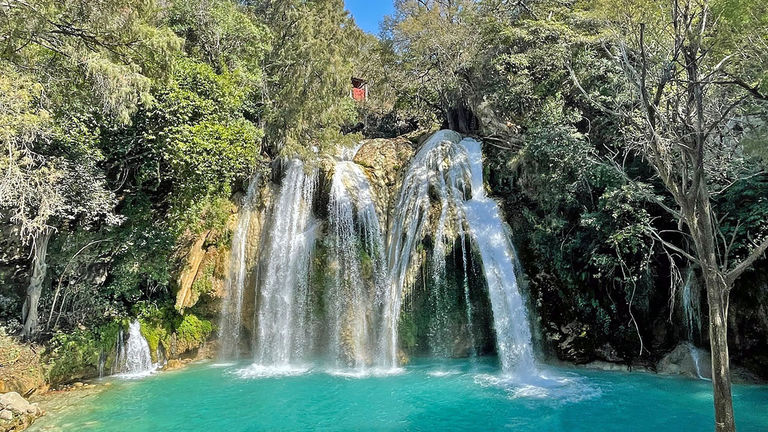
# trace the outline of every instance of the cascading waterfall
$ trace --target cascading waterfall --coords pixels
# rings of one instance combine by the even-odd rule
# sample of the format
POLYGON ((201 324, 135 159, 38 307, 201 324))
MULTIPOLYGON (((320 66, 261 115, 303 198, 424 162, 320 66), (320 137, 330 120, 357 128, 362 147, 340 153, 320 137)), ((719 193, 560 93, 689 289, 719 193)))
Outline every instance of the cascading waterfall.
POLYGON ((694 268, 689 268, 687 272, 685 283, 680 290, 680 301, 683 317, 683 324, 687 332, 687 339, 685 343, 690 353, 697 375, 699 379, 708 379, 707 376, 711 375, 711 371, 702 370, 702 358, 710 355, 706 352, 696 347, 694 343, 694 336, 701 333, 701 321, 700 292, 699 287, 696 282, 694 268))
POLYGON ((290 163, 274 208, 270 225, 271 230, 262 257, 265 261, 263 281, 258 285, 256 314, 257 324, 254 361, 257 365, 268 367, 295 365, 304 362, 311 346, 312 335, 309 320, 309 275, 311 256, 315 241, 317 224, 312 212, 312 204, 317 184, 317 169, 308 170, 298 159, 290 163))
POLYGON ((242 319, 243 303, 246 286, 248 257, 246 255, 252 217, 255 211, 257 200, 259 179, 255 177, 250 182, 246 195, 243 200, 240 218, 232 242, 232 252, 230 260, 230 267, 226 283, 227 298, 223 301, 218 335, 220 344, 219 357, 225 359, 237 357, 242 325, 242 319))
POLYGON ((508 228, 501 217, 498 205, 494 200, 486 196, 482 173, 482 158, 481 143, 472 139, 464 139, 461 143, 467 153, 471 177, 471 198, 464 203, 464 210, 466 215, 468 230, 480 252, 485 276, 488 286, 493 313, 494 327, 496 332, 498 353, 504 372, 513 372, 523 375, 532 375, 535 371, 534 358, 532 348, 532 339, 525 302, 520 292, 515 271, 516 253, 508 232, 508 228))
POLYGON ((689 342, 693 342, 695 332, 701 332, 701 315, 699 287, 696 283, 695 278, 695 271, 690 267, 687 272, 686 280, 680 292, 680 302, 682 309, 684 322, 684 326, 687 331, 687 338, 689 342))
POLYGON ((358 165, 350 161, 341 161, 335 164, 329 200, 329 216, 330 234, 333 240, 331 251, 334 258, 334 286, 327 294, 328 318, 330 322, 329 337, 330 355, 336 363, 349 367, 360 368, 374 363, 380 366, 391 366, 376 348, 376 335, 380 330, 379 308, 385 285, 385 270, 382 265, 384 252, 383 238, 368 179, 358 165), (363 261, 369 263, 365 269, 363 261))
POLYGON ((120 368, 121 373, 128 375, 138 375, 150 372, 156 368, 152 362, 149 345, 147 341, 141 333, 141 327, 139 321, 135 320, 129 326, 129 333, 124 345, 120 344, 118 355, 116 361, 120 368))
MULTIPOLYGON (((496 202, 485 195, 482 174, 482 158, 480 142, 464 139, 456 132, 444 130, 436 133, 425 142, 410 164, 405 176, 389 238, 388 262, 390 274, 390 290, 385 309, 386 318, 394 323, 398 322, 404 291, 413 282, 412 259, 414 249, 425 235, 433 202, 432 196, 437 196, 440 212, 434 231, 434 246, 432 256, 432 278, 438 291, 434 296, 438 307, 442 294, 441 281, 444 277, 446 248, 456 236, 449 235, 450 228, 460 235, 462 248, 466 245, 465 232, 479 250, 492 308, 498 351, 504 373, 527 375, 535 372, 531 341, 531 335, 524 301, 518 287, 515 271, 515 252, 496 202), (466 199, 466 191, 471 193, 471 199, 466 199)), ((397 332, 392 332, 387 343, 391 357, 395 359, 398 343, 397 332)), ((471 305, 467 300, 467 314, 470 324, 472 316, 471 305)), ((439 313, 435 327, 444 326, 439 313)), ((462 250, 462 257, 466 267, 467 251, 462 250)), ((464 288, 468 300, 468 287, 464 288)))
POLYGON ((227 285, 229 296, 223 306, 219 333, 224 357, 236 356, 242 329, 245 291, 255 290, 253 345, 254 364, 244 375, 257 375, 290 372, 307 364, 312 354, 322 354, 336 366, 360 370, 370 366, 392 369, 400 364, 398 325, 403 304, 419 275, 417 269, 429 269, 429 274, 420 275, 429 288, 428 297, 434 312, 427 330, 433 354, 452 356, 456 338, 448 308, 455 308, 456 301, 463 302, 471 354, 475 354, 474 315, 468 275, 480 258, 484 279, 487 284, 499 356, 504 372, 525 375, 536 372, 525 303, 517 285, 515 251, 496 202, 484 193, 481 144, 451 131, 439 131, 424 143, 409 165, 394 210, 386 244, 371 185, 363 169, 351 160, 357 150, 345 151, 334 166, 329 192, 326 241, 328 254, 318 256, 326 264, 330 282, 316 293, 309 288, 316 237, 322 225, 314 216, 312 209, 318 183, 318 169, 309 169, 299 160, 290 161, 266 225, 255 273, 248 267, 247 246, 257 198, 257 180, 251 181, 232 244, 232 255, 227 285), (461 249, 461 288, 454 294, 450 289, 446 259, 455 250, 461 249), (431 254, 423 255, 417 251, 428 236, 432 244, 431 254))
MULTIPOLYGON (((388 262, 390 291, 385 303, 385 319, 389 327, 396 329, 402 307, 404 289, 413 283, 413 274, 410 272, 413 254, 418 242, 424 237, 431 204, 429 193, 430 185, 435 185, 440 192, 441 204, 440 224, 444 223, 448 209, 446 183, 441 174, 444 160, 451 157, 445 151, 456 150, 452 147, 442 145, 448 142, 457 142, 462 138, 458 133, 451 131, 439 131, 427 140, 411 162, 403 180, 403 184, 395 210, 395 214, 388 240, 388 262)), ((393 330, 385 335, 386 339, 381 342, 387 348, 392 362, 397 364, 398 336, 397 331, 393 330)), ((441 244, 438 227, 435 244, 435 256, 439 255, 441 244)), ((439 275, 443 264, 441 255, 433 275, 439 275)))

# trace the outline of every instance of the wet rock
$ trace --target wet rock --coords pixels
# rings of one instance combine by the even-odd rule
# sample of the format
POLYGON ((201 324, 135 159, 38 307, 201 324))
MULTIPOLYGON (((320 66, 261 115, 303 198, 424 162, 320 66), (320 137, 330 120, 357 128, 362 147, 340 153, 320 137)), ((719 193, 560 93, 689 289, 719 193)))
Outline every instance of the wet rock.
POLYGON ((744 384, 761 384, 765 382, 757 375, 746 368, 731 364, 731 378, 733 383, 744 384))
POLYGON ((597 348, 596 352, 596 356, 600 359, 605 361, 614 363, 623 361, 623 359, 618 353, 616 349, 609 343, 604 343, 601 347, 597 348))
POLYGON ((554 345, 556 353, 559 359, 577 364, 584 364, 594 359, 594 352, 591 339, 588 337, 590 329, 589 325, 577 321, 573 321, 568 324, 558 328, 554 326, 548 334, 548 338, 555 343, 554 345))
POLYGON ((10 392, 0 395, 0 431, 20 431, 25 429, 34 422, 34 420, 43 414, 37 403, 30 403, 16 392, 10 392))
POLYGON ((689 343, 681 343, 659 361, 656 366, 657 372, 661 374, 676 375, 683 375, 695 378, 711 378, 711 365, 710 356, 708 352, 698 348, 689 343))
POLYGON ((374 192, 377 210, 382 217, 382 221, 388 221, 393 206, 399 190, 399 184, 402 180, 402 175, 414 153, 414 146, 408 139, 402 137, 391 139, 376 139, 364 141, 353 161, 365 168, 374 192))
POLYGON ((181 360, 177 359, 170 359, 165 365, 162 369, 166 371, 182 369, 185 365, 181 360))

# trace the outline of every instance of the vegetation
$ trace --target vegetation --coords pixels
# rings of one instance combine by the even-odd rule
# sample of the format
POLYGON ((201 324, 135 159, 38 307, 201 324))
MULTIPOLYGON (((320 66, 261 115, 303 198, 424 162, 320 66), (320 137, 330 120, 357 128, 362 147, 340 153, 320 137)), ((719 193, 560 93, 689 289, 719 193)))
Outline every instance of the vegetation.
POLYGON ((0 132, 5 150, 0 158, 0 223, 15 230, 8 239, 15 248, 3 257, 4 264, 27 268, 14 285, 28 284, 24 294, 17 288, 3 292, 3 314, 12 326, 20 318, 26 338, 50 337, 53 331, 100 325, 113 317, 130 315, 131 306, 142 300, 162 307, 173 296, 173 279, 183 264, 178 260, 193 237, 206 230, 226 231, 231 197, 252 174, 267 169, 272 158, 334 150, 343 124, 355 113, 347 95, 351 63, 345 54, 361 34, 344 11, 340 1, 234 3, 228 0, 173 2, 110 0, 96 4, 78 0, 65 2, 12 2, 0 7, 0 94, 0 132), (31 262, 23 258, 33 251, 31 262))
MULTIPOLYGON (((764 349, 768 328, 743 330, 740 323, 756 321, 755 305, 768 301, 763 269, 768 242, 768 6, 758 0, 624 0, 616 1, 396 0, 396 12, 385 20, 380 38, 362 33, 344 10, 342 0, 230 1, 35 0, 0 4, 0 263, 0 317, 11 332, 45 343, 50 380, 56 383, 93 369, 127 317, 138 317, 154 356, 159 347, 198 347, 213 331, 210 309, 188 309, 183 316, 171 306, 188 247, 209 231, 226 240, 233 199, 254 175, 269 173, 275 162, 290 156, 317 161, 352 141, 446 127, 480 137, 485 141, 486 176, 512 227, 530 283, 530 299, 541 319, 541 330, 559 359, 580 363, 600 359, 650 365, 687 335, 671 322, 686 271, 705 289, 708 330, 694 341, 712 346, 717 430, 733 430, 729 370, 730 358, 748 359, 758 373, 768 376, 768 360, 751 354, 750 339, 764 349), (357 105, 348 96, 351 76, 365 77, 371 86, 371 98, 357 105)), ((207 262, 191 289, 200 296, 216 296, 213 262, 207 262)), ((419 345, 418 316, 404 315, 401 338, 406 349, 419 345)), ((326 285, 324 250, 318 248, 313 283, 326 285)))

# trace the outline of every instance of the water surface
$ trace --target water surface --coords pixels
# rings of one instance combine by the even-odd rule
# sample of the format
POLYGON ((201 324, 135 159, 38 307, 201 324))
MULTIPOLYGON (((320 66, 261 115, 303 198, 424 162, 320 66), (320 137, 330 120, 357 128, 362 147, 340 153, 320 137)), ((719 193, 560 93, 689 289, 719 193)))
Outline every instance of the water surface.
MULTIPOLYGON (((110 388, 57 412, 50 412, 32 427, 30 431, 165 431, 188 430, 212 432, 325 430, 332 431, 374 430, 379 431, 478 431, 501 430, 526 431, 705 431, 713 429, 713 412, 710 382, 638 373, 632 374, 551 368, 541 377, 523 380, 511 380, 500 377, 495 359, 483 359, 475 362, 419 360, 401 370, 384 370, 372 372, 293 368, 274 370, 249 368, 245 365, 200 364, 181 371, 160 373, 138 380, 116 380, 110 388)), ((734 386, 734 394, 738 429, 742 431, 768 431, 768 386, 734 386)))

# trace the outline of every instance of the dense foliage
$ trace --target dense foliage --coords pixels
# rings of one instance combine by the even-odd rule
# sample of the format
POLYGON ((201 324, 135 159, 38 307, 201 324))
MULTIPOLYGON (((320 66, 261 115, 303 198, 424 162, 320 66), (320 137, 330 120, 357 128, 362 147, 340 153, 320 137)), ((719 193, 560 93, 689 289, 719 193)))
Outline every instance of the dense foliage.
MULTIPOLYGON (((488 176, 496 196, 503 200, 531 283, 531 300, 541 316, 541 330, 559 357, 581 363, 595 359, 649 362, 686 335, 680 319, 679 294, 685 268, 701 268, 685 258, 696 250, 689 234, 669 211, 675 202, 645 151, 642 111, 621 53, 631 62, 641 54, 637 37, 641 22, 649 30, 643 43, 652 47, 656 69, 672 68, 662 57, 675 44, 665 27, 674 2, 592 2, 418 1, 397 1, 397 12, 385 23, 381 41, 371 50, 380 64, 367 67, 380 84, 366 114, 411 119, 428 128, 443 125, 485 138, 488 176)), ((720 112, 719 135, 705 151, 705 167, 713 194, 712 203, 725 253, 735 262, 759 245, 766 232, 765 158, 765 72, 766 12, 759 2, 684 2, 690 10, 710 12, 713 27, 706 36, 712 62, 722 61, 723 89, 709 89, 713 103, 706 115, 720 112), (738 16, 749 15, 749 26, 733 22, 738 16)), ((759 286, 735 291, 732 316, 741 316, 740 305, 766 296, 766 289, 749 274, 738 284, 759 286)))
MULTIPOLYGON (((396 12, 385 20, 380 38, 362 33, 345 11, 342 0, 228 1, 35 0, 0 4, 0 251, 0 317, 12 331, 20 330, 25 291, 37 284, 39 321, 32 323, 37 336, 50 341, 46 357, 53 382, 89 372, 129 316, 139 318, 152 350, 197 346, 214 332, 212 309, 174 307, 179 275, 194 244, 227 249, 233 201, 253 175, 266 175, 281 157, 321 158, 362 135, 377 137, 447 127, 483 138, 488 186, 502 203, 530 282, 529 292, 545 342, 560 359, 581 363, 597 359, 651 365, 684 338, 706 346, 709 332, 681 327, 680 289, 686 281, 695 284, 699 308, 706 310, 705 281, 692 221, 683 217, 673 177, 687 188, 696 179, 708 192, 717 265, 727 272, 745 262, 756 270, 735 281, 729 316, 734 358, 767 375, 768 362, 763 353, 768 327, 743 324, 765 321, 768 287, 758 251, 768 232, 768 118, 768 9, 757 0, 665 1, 629 0, 614 1, 396 0, 396 12), (698 42, 707 85, 698 94, 685 85, 689 62, 671 54, 691 45, 692 30, 676 40, 669 24, 681 3, 696 17, 710 17, 698 42), (696 158, 684 155, 696 113, 712 125, 696 158), (357 105, 348 96, 351 76, 366 78, 372 95, 357 105), (695 96, 706 102, 689 109, 695 96)), ((221 263, 208 260, 191 288, 198 297, 214 296, 221 263)), ((416 344, 416 322, 401 322, 404 345, 416 344)))
MULTIPOLYGON (((274 158, 335 150, 343 124, 350 123, 355 112, 347 94, 352 61, 347 56, 362 35, 338 1, 254 2, 240 3, 227 0, 170 2, 115 0, 54 2, 39 0, 28 2, 11 2, 0 6, 0 137, 4 150, 0 160, 0 221, 3 227, 1 317, 13 330, 17 330, 26 289, 25 318, 30 303, 41 311, 30 332, 65 330, 81 325, 93 328, 131 314, 132 305, 142 301, 164 310, 174 302, 175 277, 183 268, 183 254, 200 233, 216 230, 219 247, 228 247, 227 225, 231 212, 231 198, 251 176, 267 169, 274 158), (44 277, 38 279, 39 307, 26 287, 34 269, 44 277)), ((169 313, 165 321, 185 338, 187 326, 199 327, 199 323, 169 313)))

